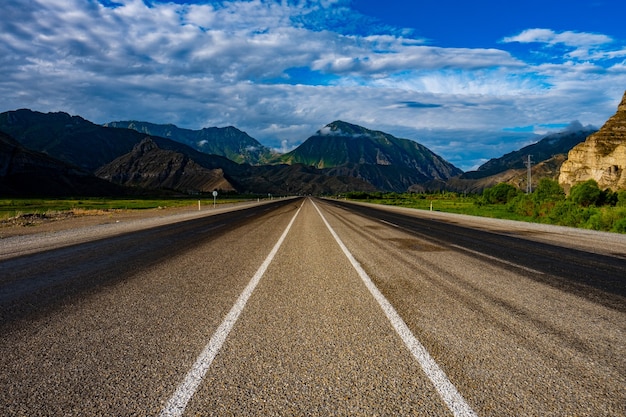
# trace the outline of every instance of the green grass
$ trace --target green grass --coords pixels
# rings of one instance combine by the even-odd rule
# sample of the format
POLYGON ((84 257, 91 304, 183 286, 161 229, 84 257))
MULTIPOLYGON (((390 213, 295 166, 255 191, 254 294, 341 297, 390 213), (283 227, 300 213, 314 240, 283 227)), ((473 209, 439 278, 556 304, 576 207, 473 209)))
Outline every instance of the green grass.
MULTIPOLYGON (((91 198, 43 199, 15 198, 7 199, 0 199, 0 220, 26 214, 41 214, 77 210, 86 211, 137 210, 193 206, 197 207, 197 201, 201 200, 201 206, 213 205, 213 198, 204 196, 200 198, 185 198, 133 199, 119 198, 121 199, 91 198)), ((230 196, 222 198, 217 197, 216 204, 230 203, 250 199, 245 197, 239 198, 230 196)))
POLYGON ((576 208, 573 213, 566 213, 560 216, 551 216, 547 213, 538 212, 526 215, 506 204, 487 204, 481 201, 480 196, 464 196, 453 193, 431 194, 409 194, 385 193, 355 194, 346 196, 350 199, 378 204, 391 205, 424 210, 431 210, 445 212, 476 216, 530 222, 552 224, 622 233, 626 233, 626 208, 609 206, 585 208, 581 207, 576 208))
MULTIPOLYGON (((356 200, 379 204, 391 205, 424 210, 430 210, 473 215, 484 215, 488 213, 481 207, 475 206, 475 199, 470 197, 450 197, 434 195, 425 195, 419 194, 415 195, 407 194, 401 194, 378 198, 374 196, 365 199, 363 198, 354 199, 356 200)), ((496 217, 499 210, 495 210, 490 217, 496 217)))

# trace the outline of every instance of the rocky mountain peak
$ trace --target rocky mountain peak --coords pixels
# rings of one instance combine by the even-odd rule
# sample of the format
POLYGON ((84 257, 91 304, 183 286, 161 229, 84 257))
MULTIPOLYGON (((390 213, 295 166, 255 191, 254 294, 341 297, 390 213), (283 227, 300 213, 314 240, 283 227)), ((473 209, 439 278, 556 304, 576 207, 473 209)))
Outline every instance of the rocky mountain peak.
POLYGON ((333 122, 328 124, 321 129, 317 131, 317 135, 322 136, 352 137, 363 136, 367 136, 375 133, 363 127, 339 120, 333 122))
POLYGON ((626 91, 623 98, 618 106, 617 111, 602 127, 599 131, 587 137, 586 141, 574 147, 568 154, 568 158, 561 167, 559 181, 567 192, 574 184, 591 179, 597 181, 600 188, 616 190, 626 189, 626 91))
POLYGON ((133 150, 98 169, 95 174, 101 178, 114 183, 127 186, 154 189, 162 188, 198 192, 206 192, 218 189, 225 191, 234 191, 235 187, 225 178, 223 169, 209 169, 202 166, 184 154, 179 152, 160 148, 152 138, 148 137, 134 146, 133 150))
POLYGON ((132 151, 131 153, 137 156, 145 155, 145 154, 158 148, 157 144, 149 137, 144 138, 141 142, 134 146, 132 151))
POLYGON ((626 91, 625 93, 620 104, 619 103, 618 108, 617 112, 620 113, 626 113, 626 91))

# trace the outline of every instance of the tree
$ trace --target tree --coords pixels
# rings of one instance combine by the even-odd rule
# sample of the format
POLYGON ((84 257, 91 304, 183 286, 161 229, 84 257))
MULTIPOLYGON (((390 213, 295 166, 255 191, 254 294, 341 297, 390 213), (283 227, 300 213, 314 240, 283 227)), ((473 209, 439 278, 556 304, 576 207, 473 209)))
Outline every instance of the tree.
POLYGON ((513 186, 509 184, 505 183, 499 183, 493 187, 485 189, 483 192, 483 199, 485 203, 492 204, 504 204, 506 203, 518 194, 518 190, 513 186))
POLYGON ((563 201, 565 198, 565 194, 563 189, 557 181, 547 178, 542 178, 539 182, 537 187, 533 193, 533 197, 536 202, 554 202, 563 201))
POLYGON ((584 182, 576 184, 571 188, 570 193, 570 200, 584 207, 588 207, 592 205, 596 205, 600 200, 602 196, 602 191, 595 180, 591 179, 584 182))

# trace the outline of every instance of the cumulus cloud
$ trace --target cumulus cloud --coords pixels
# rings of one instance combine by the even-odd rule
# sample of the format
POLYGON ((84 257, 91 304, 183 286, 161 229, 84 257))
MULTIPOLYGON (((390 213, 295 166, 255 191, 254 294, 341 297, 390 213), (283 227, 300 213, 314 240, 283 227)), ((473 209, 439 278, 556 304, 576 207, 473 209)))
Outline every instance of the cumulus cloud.
POLYGON ((481 147, 489 157, 499 149, 482 140, 471 146, 452 146, 459 141, 447 133, 459 133, 461 138, 495 137, 507 127, 575 120, 598 124, 613 112, 626 84, 626 50, 606 35, 531 29, 505 39, 503 45, 537 42, 550 47, 567 46, 569 61, 532 64, 502 48, 446 48, 426 45, 424 40, 403 29, 388 27, 350 10, 350 0, 294 1, 255 0, 175 3, 137 0, 16 0, 4 4, 0 24, 0 95, 3 99, 1 111, 27 107, 41 111, 67 111, 100 123, 132 119, 171 124, 191 128, 234 125, 275 149, 289 150, 332 120, 343 120, 422 142, 445 157, 472 160, 470 153, 481 147), (612 59, 610 67, 593 59, 612 59))
POLYGON ((504 38, 503 42, 511 42, 530 43, 535 42, 553 45, 560 43, 569 46, 582 47, 587 46, 594 46, 607 44, 613 41, 611 37, 601 34, 584 33, 571 31, 566 31, 559 33, 549 29, 542 29, 536 28, 525 30, 516 36, 504 38))
POLYGON ((558 32, 548 29, 534 28, 536 29, 528 29, 515 36, 509 37, 505 37, 501 42, 508 43, 513 43, 515 42, 524 44, 531 43, 537 43, 544 44, 550 47, 561 46, 568 48, 568 52, 564 53, 567 58, 579 60, 601 60, 612 59, 626 56, 623 49, 614 50, 610 49, 612 44, 616 42, 612 37, 602 34, 568 31, 558 32))
POLYGON ((325 126, 318 131, 318 135, 323 136, 341 136, 343 132, 342 133, 341 129, 337 129, 333 130, 330 126, 325 126))

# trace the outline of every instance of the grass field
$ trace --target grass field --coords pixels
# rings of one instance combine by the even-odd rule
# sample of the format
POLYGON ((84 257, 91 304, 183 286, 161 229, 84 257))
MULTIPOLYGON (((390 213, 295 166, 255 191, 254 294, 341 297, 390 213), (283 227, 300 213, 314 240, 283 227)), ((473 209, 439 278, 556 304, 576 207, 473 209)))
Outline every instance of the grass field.
POLYGON ((476 198, 472 197, 468 197, 444 195, 420 195, 400 194, 386 198, 375 198, 359 199, 357 200, 378 204, 392 205, 425 210, 430 210, 486 217, 503 218, 517 220, 524 220, 524 218, 508 211, 505 206, 501 205, 481 206, 476 205, 476 198))
POLYGON ((534 213, 524 214, 510 204, 487 204, 481 201, 480 196, 465 196, 453 193, 425 194, 372 193, 368 195, 364 193, 355 193, 346 197, 350 199, 378 204, 392 205, 425 210, 430 210, 512 220, 559 225, 622 233, 626 233, 626 207, 622 206, 584 207, 576 207, 567 212, 556 214, 542 205, 535 206, 534 213))
MULTIPOLYGON (((0 221, 17 216, 29 214, 44 214, 54 212, 67 212, 71 211, 77 214, 81 213, 85 214, 118 210, 136 210, 192 206, 197 206, 199 199, 202 206, 213 205, 213 197, 205 198, 137 199, 111 199, 101 198, 61 199, 34 199, 22 198, 0 199, 0 221)), ((231 203, 250 199, 250 197, 235 198, 230 196, 216 199, 217 204, 231 203)))

